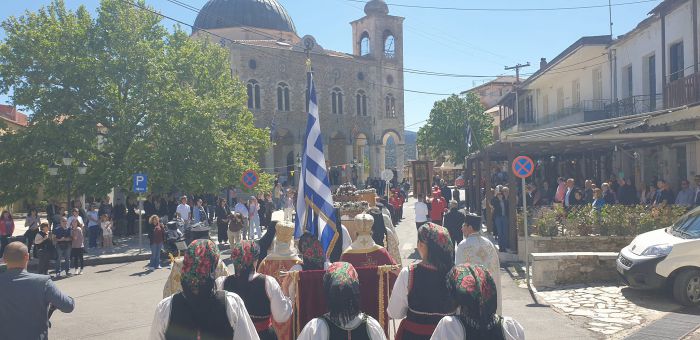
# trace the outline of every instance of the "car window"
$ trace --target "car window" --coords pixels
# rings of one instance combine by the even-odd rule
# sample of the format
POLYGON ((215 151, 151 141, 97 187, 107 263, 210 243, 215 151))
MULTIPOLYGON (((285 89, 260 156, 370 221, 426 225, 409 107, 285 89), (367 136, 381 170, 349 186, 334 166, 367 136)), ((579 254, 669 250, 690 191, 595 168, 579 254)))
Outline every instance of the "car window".
POLYGON ((683 238, 691 238, 693 239, 700 238, 700 214, 693 214, 691 215, 687 215, 683 218, 679 219, 674 225, 672 229, 675 233, 680 234, 679 236, 683 238))

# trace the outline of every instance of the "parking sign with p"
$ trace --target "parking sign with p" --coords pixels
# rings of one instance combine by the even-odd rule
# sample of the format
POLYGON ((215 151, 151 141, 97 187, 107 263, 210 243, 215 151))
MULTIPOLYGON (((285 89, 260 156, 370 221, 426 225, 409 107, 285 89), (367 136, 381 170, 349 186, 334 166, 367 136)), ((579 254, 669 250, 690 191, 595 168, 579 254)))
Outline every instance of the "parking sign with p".
POLYGON ((138 193, 143 193, 147 192, 147 175, 145 174, 134 174, 133 177, 133 192, 138 193))

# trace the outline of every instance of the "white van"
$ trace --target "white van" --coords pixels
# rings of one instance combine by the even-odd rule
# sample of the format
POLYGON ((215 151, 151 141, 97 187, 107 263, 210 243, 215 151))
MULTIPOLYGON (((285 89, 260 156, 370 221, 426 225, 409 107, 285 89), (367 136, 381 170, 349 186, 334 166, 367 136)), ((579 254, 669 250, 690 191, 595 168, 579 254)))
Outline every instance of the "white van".
POLYGON ((666 228, 645 233, 636 237, 631 244, 621 250, 617 260, 617 269, 627 285, 633 288, 646 289, 658 289, 669 285, 675 299, 683 305, 690 306, 700 304, 700 208, 696 208, 681 217, 672 225, 666 228))

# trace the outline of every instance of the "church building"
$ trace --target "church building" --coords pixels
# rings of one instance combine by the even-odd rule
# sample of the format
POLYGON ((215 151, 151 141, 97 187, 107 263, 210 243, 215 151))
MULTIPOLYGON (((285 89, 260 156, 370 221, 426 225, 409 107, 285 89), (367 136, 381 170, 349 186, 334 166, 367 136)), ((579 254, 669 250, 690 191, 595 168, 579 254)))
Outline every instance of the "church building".
POLYGON ((383 0, 371 0, 364 7, 365 16, 352 22, 352 53, 327 50, 311 35, 299 36, 291 17, 277 0, 210 0, 202 8, 195 21, 193 37, 206 38, 219 43, 230 50, 232 71, 247 87, 248 107, 255 117, 257 127, 270 129, 274 146, 259 158, 265 171, 279 174, 282 182, 295 183, 298 159, 302 151, 307 119, 307 85, 306 60, 308 55, 312 61, 324 147, 332 184, 336 185, 345 182, 364 183, 368 177, 378 177, 385 168, 396 168, 400 177, 404 162, 404 128, 403 17, 389 15, 389 8, 383 0), (394 155, 387 164, 387 153, 394 155))

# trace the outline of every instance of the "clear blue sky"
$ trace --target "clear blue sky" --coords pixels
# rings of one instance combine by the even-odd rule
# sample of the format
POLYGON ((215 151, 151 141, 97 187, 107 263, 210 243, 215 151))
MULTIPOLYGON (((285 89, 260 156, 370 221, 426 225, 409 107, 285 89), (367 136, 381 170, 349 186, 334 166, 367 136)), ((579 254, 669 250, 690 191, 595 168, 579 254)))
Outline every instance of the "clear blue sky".
MULTIPOLYGON (((409 8, 390 5, 390 14, 405 17, 404 48, 405 52, 404 61, 406 68, 457 74, 496 75, 504 74, 504 66, 530 62, 534 65, 522 72, 530 73, 535 71, 541 57, 550 60, 581 36, 609 34, 608 8, 549 11, 464 11, 409 8)), ((352 53, 351 27, 349 22, 363 16, 363 4, 346 0, 278 0, 287 10, 294 21, 300 36, 312 34, 324 48, 352 53)), ((469 8, 544 8, 607 5, 607 0, 501 0, 479 1, 455 0, 386 0, 390 4, 469 8)), ((452 78, 405 74, 405 89, 439 93, 459 93, 483 82, 484 78, 452 78)), ((649 2, 613 7, 614 36, 624 34, 646 17, 648 12, 661 1, 649 2)), ((435 101, 445 97, 405 92, 405 120, 408 130, 416 131, 423 124, 413 124, 426 119, 435 101)), ((21 14, 26 10, 35 10, 51 1, 45 0, 11 1, 3 0, 0 20, 21 14)), ((148 4, 167 15, 193 24, 196 13, 163 0, 147 0, 148 4)), ((99 0, 66 0, 66 4, 73 9, 82 4, 92 11, 97 7, 99 0)), ((200 9, 208 0, 180 0, 200 9)), ((0 102, 9 102, 8 96, 0 96, 0 102)), ((164 19, 165 26, 171 27, 174 23, 164 19)), ((613 0, 614 4, 635 0, 613 0)), ((0 39, 5 35, 0 29, 0 39)))

